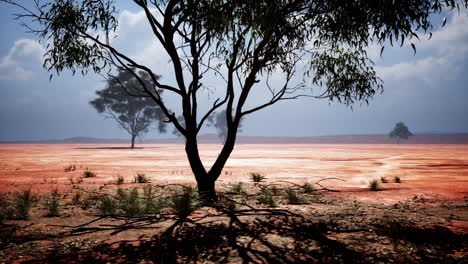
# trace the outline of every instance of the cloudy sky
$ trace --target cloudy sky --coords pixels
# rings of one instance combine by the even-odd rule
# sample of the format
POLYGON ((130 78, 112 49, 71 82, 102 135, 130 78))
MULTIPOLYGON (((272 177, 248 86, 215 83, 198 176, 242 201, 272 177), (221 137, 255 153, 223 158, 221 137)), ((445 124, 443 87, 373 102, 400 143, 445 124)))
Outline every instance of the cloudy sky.
MULTIPOLYGON (((404 121, 413 132, 441 131, 446 132, 468 132, 468 11, 463 9, 459 15, 448 14, 446 27, 440 28, 443 17, 434 17, 435 27, 432 39, 427 40, 428 36, 421 35, 421 41, 416 41, 418 54, 414 55, 409 44, 396 48, 386 47, 383 56, 379 56, 380 47, 369 47, 369 52, 376 65, 377 72, 384 81, 384 92, 375 96, 369 105, 355 105, 351 108, 324 100, 310 98, 283 102, 248 116, 244 123, 243 135, 287 136, 306 136, 340 134, 374 134, 388 133, 396 122, 404 121)), ((77 136, 109 138, 125 138, 128 134, 118 128, 116 123, 99 115, 88 103, 94 96, 95 91, 103 88, 105 84, 100 77, 93 74, 72 76, 69 72, 65 72, 49 81, 49 74, 41 67, 45 48, 34 35, 28 34, 11 16, 16 10, 4 4, 0 4, 0 141, 17 140, 60 139, 77 136)), ((118 38, 112 43, 134 58, 163 76, 163 80, 170 82, 172 72, 163 51, 149 34, 148 28, 142 12, 129 6, 120 5, 118 38)), ((145 138, 171 137, 171 134, 161 135, 154 131, 147 134, 145 138)), ((255 94, 250 100, 249 104, 259 103, 266 98, 255 94)), ((219 80, 208 80, 214 89, 220 84, 219 80)))

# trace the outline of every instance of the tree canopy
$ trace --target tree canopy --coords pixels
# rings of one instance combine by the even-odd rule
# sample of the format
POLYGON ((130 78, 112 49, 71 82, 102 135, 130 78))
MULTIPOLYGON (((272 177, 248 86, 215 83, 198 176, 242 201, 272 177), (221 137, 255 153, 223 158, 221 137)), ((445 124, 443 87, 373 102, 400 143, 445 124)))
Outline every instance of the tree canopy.
POLYGON ((146 93, 160 108, 166 117, 186 139, 186 153, 200 192, 214 196, 214 185, 234 147, 240 122, 246 116, 278 102, 305 97, 325 98, 350 105, 356 102, 367 102, 377 93, 382 91, 383 85, 375 70, 366 50, 371 43, 380 45, 382 53, 386 44, 403 46, 407 41, 416 52, 413 40, 419 38, 420 33, 430 33, 433 28, 431 15, 468 6, 468 0, 410 0, 404 1, 384 0, 362 1, 327 0, 252 0, 229 1, 223 0, 133 0, 134 5, 142 10, 151 29, 148 33, 155 37, 169 58, 173 71, 175 82, 159 82, 152 70, 113 45, 109 40, 111 34, 118 29, 117 12, 112 0, 81 1, 77 0, 50 0, 38 3, 33 10, 22 7, 14 0, 1 0, 23 8, 23 12, 17 18, 34 20, 28 29, 49 42, 45 56, 44 68, 59 73, 64 69, 79 70, 84 74, 89 71, 108 72, 111 66, 120 70, 126 70, 138 80, 146 93), (214 163, 208 171, 200 158, 197 141, 197 135, 210 116, 219 109, 225 110, 226 123, 228 128, 225 143, 214 163), (199 95, 207 89, 206 76, 214 76, 224 81, 219 98, 214 99, 210 108, 202 113, 199 104, 199 95), (180 105, 178 111, 171 111, 161 98, 159 91, 164 91, 178 97, 180 105), (255 105, 247 104, 253 90, 264 89, 269 95, 255 105), (147 72, 151 78, 152 86, 146 86, 134 69, 147 72), (271 81, 271 75, 282 76, 282 83, 271 81), (302 80, 293 77, 303 72, 302 80), (318 93, 308 88, 319 86, 318 93))
MULTIPOLYGON (((165 123, 163 123, 163 114, 161 110, 152 99, 147 96, 138 80, 131 74, 127 71, 121 69, 116 76, 109 77, 106 87, 104 89, 96 91, 97 98, 89 102, 99 113, 103 113, 108 117, 113 118, 119 125, 123 129, 131 135, 131 148, 134 148, 135 138, 143 133, 147 133, 153 124, 158 123, 158 128, 160 132, 165 132, 165 123)), ((146 72, 136 71, 141 80, 148 86, 152 84, 150 76, 146 72)), ((160 77, 156 76, 157 80, 160 77)))
POLYGON ((389 133, 389 137, 391 138, 395 138, 397 142, 398 144, 402 138, 406 140, 411 136, 413 136, 413 135, 409 130, 407 126, 402 122, 398 122, 395 126, 393 130, 389 133))

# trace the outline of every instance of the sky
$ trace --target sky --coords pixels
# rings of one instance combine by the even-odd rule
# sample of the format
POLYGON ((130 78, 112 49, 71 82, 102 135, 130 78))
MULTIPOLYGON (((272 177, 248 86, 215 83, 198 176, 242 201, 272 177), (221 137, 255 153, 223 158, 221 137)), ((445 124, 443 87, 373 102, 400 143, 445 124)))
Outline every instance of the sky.
MULTIPOLYGON (((462 9, 459 15, 455 12, 447 15, 447 25, 441 29, 442 16, 433 17, 435 26, 432 38, 428 41, 428 35, 420 35, 421 41, 415 41, 417 52, 415 56, 409 42, 401 47, 387 47, 380 57, 380 47, 372 44, 368 50, 378 75, 384 82, 384 91, 373 98, 368 105, 355 104, 352 108, 322 99, 303 98, 298 100, 281 102, 246 117, 241 135, 260 136, 307 136, 349 134, 387 134, 397 122, 403 121, 412 132, 426 132, 437 131, 455 133, 468 132, 468 10, 462 9)), ((38 42, 37 36, 27 33, 11 15, 19 10, 0 3, 0 141, 60 139, 78 136, 105 138, 125 138, 129 135, 117 126, 116 122, 97 113, 87 102, 95 98, 95 91, 106 87, 102 77, 94 74, 72 76, 70 72, 65 71, 49 80, 49 73, 42 68, 45 45, 38 42)), ((142 12, 129 4, 120 4, 119 9, 119 30, 112 44, 161 75, 163 81, 171 82, 172 71, 164 51, 149 33, 149 29, 142 12)), ((222 88, 222 81, 210 76, 207 80, 211 89, 200 99, 206 106, 222 88)), ((268 99, 261 93, 254 93, 248 102, 249 106, 259 104, 268 99)), ((171 133, 161 135, 155 128, 142 138, 161 138, 174 137, 171 133)), ((169 96, 167 100, 176 109, 174 99, 169 96)), ((201 133, 214 133, 209 127, 201 133)))

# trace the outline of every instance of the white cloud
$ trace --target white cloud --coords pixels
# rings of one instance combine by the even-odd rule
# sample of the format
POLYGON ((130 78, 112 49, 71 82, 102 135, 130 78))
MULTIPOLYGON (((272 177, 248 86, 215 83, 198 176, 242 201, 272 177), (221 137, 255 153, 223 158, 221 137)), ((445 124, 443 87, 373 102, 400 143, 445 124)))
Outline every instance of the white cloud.
MULTIPOLYGON (((453 15, 448 24, 444 27, 434 32, 432 38, 429 40, 429 34, 425 34, 420 36, 421 41, 416 42, 417 52, 424 54, 430 54, 414 60, 400 63, 385 67, 375 67, 380 77, 385 80, 398 80, 396 81, 415 79, 423 80, 430 85, 442 80, 454 80, 462 71, 462 67, 459 67, 460 64, 466 63, 466 59, 468 55, 468 17, 464 12, 459 15, 453 15)), ((408 49, 411 43, 405 45, 408 49)))
POLYGON ((33 75, 33 70, 41 66, 43 61, 43 55, 45 51, 44 47, 36 41, 31 39, 19 39, 16 40, 6 56, 2 57, 0 60, 0 80, 30 80, 33 75))

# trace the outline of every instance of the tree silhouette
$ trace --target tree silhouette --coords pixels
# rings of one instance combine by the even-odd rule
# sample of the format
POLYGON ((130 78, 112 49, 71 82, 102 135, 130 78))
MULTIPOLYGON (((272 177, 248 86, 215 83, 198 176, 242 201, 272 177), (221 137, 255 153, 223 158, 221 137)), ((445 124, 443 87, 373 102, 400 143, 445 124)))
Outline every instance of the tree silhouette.
POLYGON ((398 144, 399 144, 401 139, 405 139, 407 140, 410 136, 414 136, 413 135, 409 130, 407 126, 402 122, 398 122, 395 126, 393 130, 389 133, 389 137, 391 138, 395 138, 398 144))
POLYGON ((117 12, 112 0, 81 1, 77 0, 49 0, 36 4, 34 9, 29 9, 12 0, 0 0, 22 8, 22 12, 16 18, 33 20, 30 30, 49 42, 45 53, 44 68, 59 73, 64 69, 81 70, 84 75, 89 71, 101 73, 107 71, 110 66, 130 72, 142 85, 145 91, 163 111, 166 117, 185 138, 185 151, 199 190, 205 200, 210 201, 216 199, 215 184, 234 148, 241 119, 278 102, 303 97, 324 98, 350 105, 357 101, 368 102, 376 93, 382 91, 382 84, 373 67, 373 62, 367 57, 367 49, 370 43, 377 43, 383 52, 385 43, 402 45, 409 41, 415 52, 416 48, 412 41, 422 32, 430 32, 433 28, 432 14, 438 14, 445 10, 468 6, 468 0, 420 0, 402 1, 380 0, 369 1, 311 0, 255 0, 236 1, 214 0, 164 0, 154 1, 138 0, 130 1, 142 10, 150 27, 148 33, 152 35, 162 47, 172 64, 174 82, 160 82, 150 69, 109 41, 118 27, 117 12), (220 108, 226 110, 227 133, 225 142, 216 160, 207 170, 199 155, 197 135, 211 115, 220 108), (208 110, 202 112, 199 106, 199 95, 206 90, 210 76, 225 82, 219 86, 222 96, 213 99, 208 110), (171 112, 154 86, 179 98, 179 112, 171 112), (147 72, 154 83, 150 86, 144 85, 139 76, 131 67, 147 72), (252 93, 266 94, 262 102, 252 103, 252 93), (294 78, 297 71, 302 71, 303 78, 294 78), (284 81, 270 81, 273 74, 284 81), (313 85, 321 87, 318 93, 310 89, 313 85), (179 122, 178 117, 182 115, 184 122, 179 122))
MULTIPOLYGON (((135 138, 140 135, 148 132, 150 127, 159 120, 158 127, 160 132, 165 132, 165 125, 162 121, 164 117, 164 114, 151 98, 147 96, 138 80, 129 72, 125 70, 119 70, 118 75, 110 77, 105 88, 101 90, 96 91, 97 98, 89 102, 98 112, 103 114, 107 117, 113 118, 119 125, 123 129, 131 135, 131 148, 135 147, 135 138)), ((153 83, 148 73, 132 69, 138 74, 139 78, 145 85, 149 86, 153 83)), ((158 91, 160 94, 164 91, 158 91)), ((157 75, 155 78, 160 79, 157 75)))

